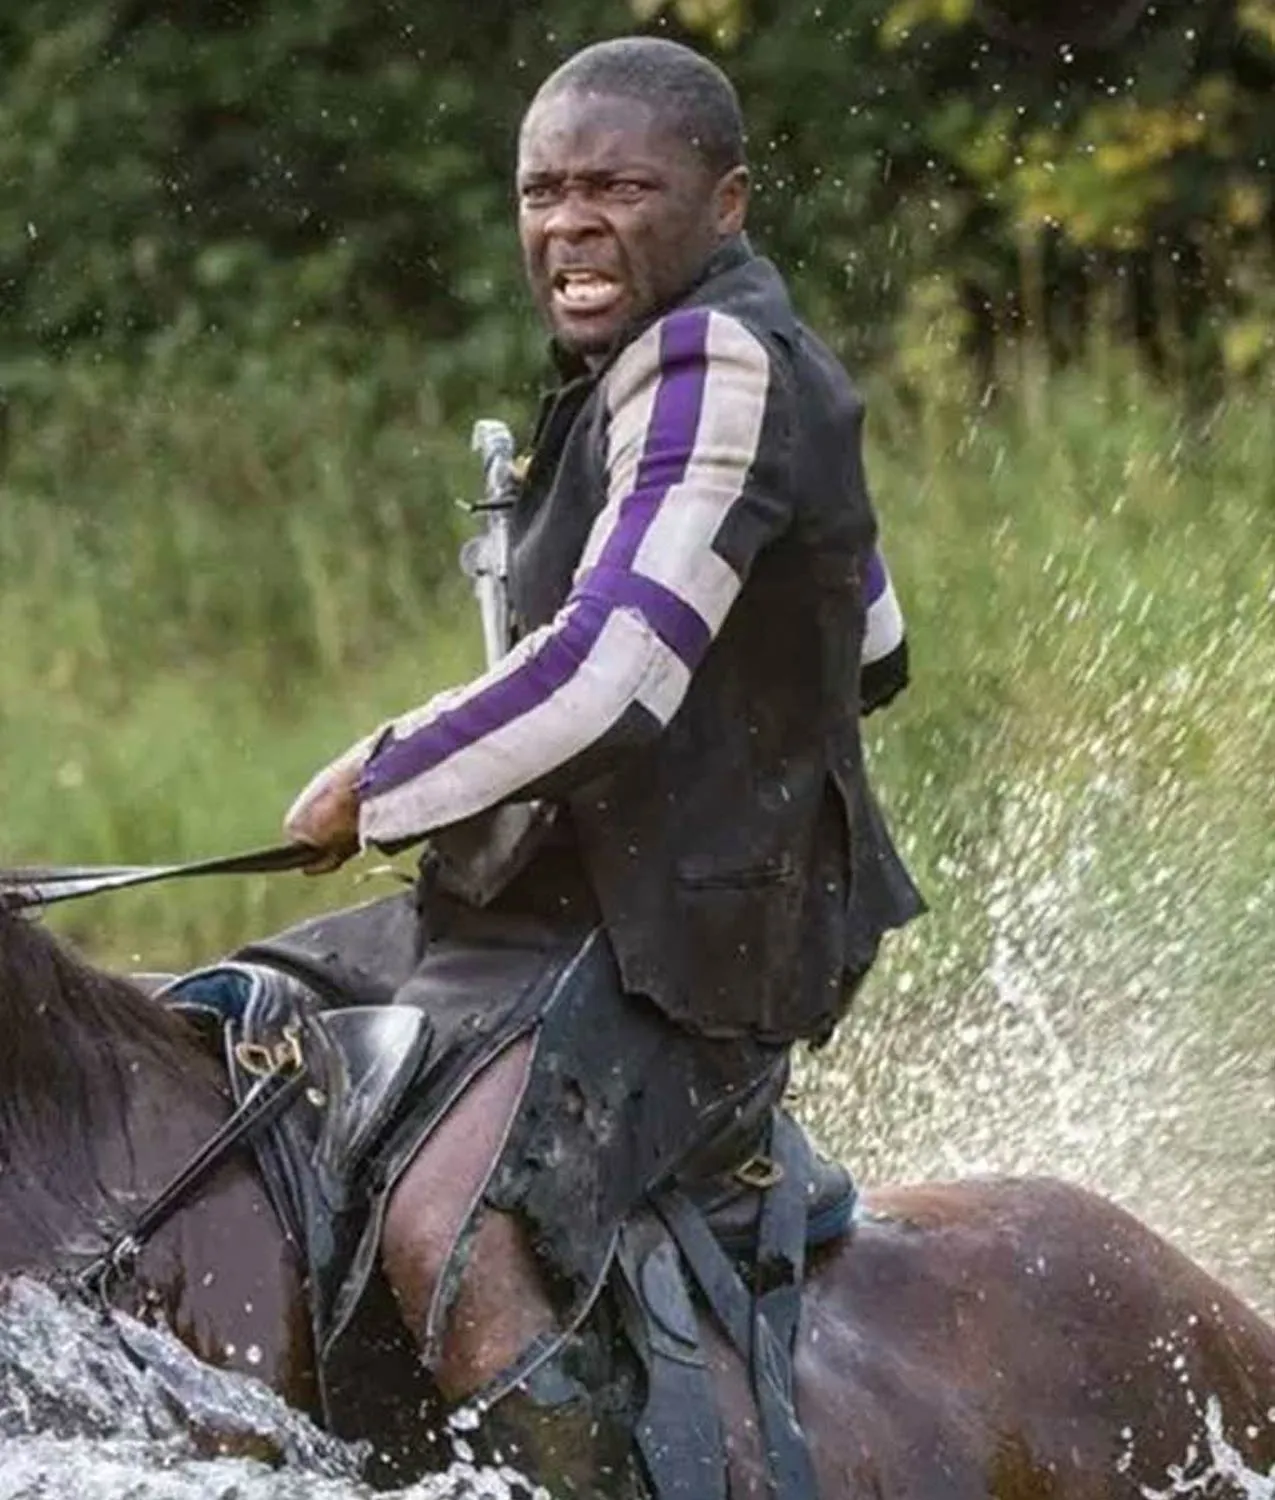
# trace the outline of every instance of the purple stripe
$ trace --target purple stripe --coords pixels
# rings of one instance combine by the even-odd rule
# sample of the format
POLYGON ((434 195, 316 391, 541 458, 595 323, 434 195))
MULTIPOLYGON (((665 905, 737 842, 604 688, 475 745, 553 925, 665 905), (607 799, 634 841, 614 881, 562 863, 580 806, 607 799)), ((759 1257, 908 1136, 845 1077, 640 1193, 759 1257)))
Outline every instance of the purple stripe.
POLYGON ((543 704, 571 679, 598 639, 610 611, 601 600, 582 599, 574 603, 565 625, 548 636, 540 649, 506 677, 466 699, 400 740, 389 737, 367 762, 359 782, 360 796, 375 796, 415 778, 543 704))
MULTIPOLYGON (((390 737, 370 758, 359 780, 359 795, 369 798, 423 775, 465 749, 542 705, 571 679, 596 642, 612 609, 605 596, 573 596, 567 624, 547 637, 540 649, 508 676, 469 697, 401 740, 390 737)), ((626 574, 669 488, 684 480, 692 457, 702 409, 707 368, 708 310, 694 310, 669 317, 660 329, 660 377, 632 492, 621 502, 615 526, 599 557, 599 567, 626 574)), ((706 644, 674 608, 677 596, 670 595, 649 610, 646 602, 634 599, 657 631, 684 661, 698 660, 706 644)))
POLYGON ((887 573, 882 555, 879 549, 874 547, 867 566, 864 583, 866 603, 869 607, 877 602, 885 593, 887 585, 887 573))
POLYGON ((603 600, 612 608, 627 607, 639 610, 662 641, 692 670, 698 665, 711 641, 711 633, 708 625, 696 610, 669 588, 646 576, 615 568, 598 567, 591 570, 577 587, 573 597, 583 596, 603 600))
POLYGON ((623 570, 630 567, 667 491, 686 477, 698 430, 706 381, 709 314, 705 309, 672 315, 660 327, 660 378, 632 491, 620 505, 616 525, 598 562, 623 570))

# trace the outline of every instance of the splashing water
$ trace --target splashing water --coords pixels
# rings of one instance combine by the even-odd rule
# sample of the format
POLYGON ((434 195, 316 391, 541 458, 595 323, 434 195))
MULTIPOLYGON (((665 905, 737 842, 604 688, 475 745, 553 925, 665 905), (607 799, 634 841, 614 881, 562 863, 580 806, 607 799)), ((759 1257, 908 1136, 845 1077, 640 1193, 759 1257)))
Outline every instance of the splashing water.
POLYGON ((1221 1403, 1214 1395, 1207 1398, 1204 1416, 1203 1447, 1191 1444, 1182 1464, 1170 1466, 1168 1486, 1162 1489, 1139 1486, 1144 1500, 1170 1500, 1174 1497, 1193 1497, 1203 1500, 1223 1494, 1245 1500, 1275 1500, 1275 1467, 1264 1475, 1250 1468, 1237 1448, 1226 1437, 1221 1403))
POLYGON ((550 1500, 544 1491, 531 1489, 516 1474, 478 1469, 459 1461, 446 1472, 395 1492, 375 1491, 355 1482, 319 1478, 299 1466, 279 1471, 245 1459, 195 1459, 174 1453, 163 1445, 125 1440, 60 1440, 40 1435, 5 1442, 0 1467, 0 1500, 83 1500, 90 1495, 96 1500, 550 1500))
MULTIPOLYGON (((117 1313, 105 1318, 79 1302, 61 1299, 46 1286, 20 1278, 0 1290, 0 1500, 81 1500, 90 1493, 97 1500, 368 1500, 376 1493, 357 1480, 367 1455, 365 1445, 348 1445, 322 1432, 256 1380, 203 1365, 172 1337, 117 1313)), ((461 1441, 450 1469, 395 1493, 398 1500, 534 1500, 536 1493, 511 1470, 479 1470, 461 1441)))
POLYGON ((103 1314, 75 1300, 62 1298, 45 1285, 19 1277, 0 1290, 0 1436, 10 1438, 44 1430, 57 1437, 117 1436, 127 1440, 152 1440, 196 1452, 247 1452, 305 1465, 315 1473, 335 1477, 356 1475, 362 1454, 323 1433, 257 1382, 241 1380, 200 1362, 176 1341, 121 1314, 103 1314))
POLYGON ((878 970, 831 1048, 797 1064, 798 1107, 826 1143, 852 1165, 863 1182, 995 1172, 1050 1172, 1106 1194, 1149 1223, 1269 1316, 1275 1311, 1275 871, 1269 853, 1275 674, 1275 612, 1268 603, 1243 634, 1194 673, 1175 672, 1114 702, 1098 724, 1060 713, 1028 755, 1010 719, 985 751, 979 790, 967 810, 923 807, 905 795, 891 808, 901 829, 927 830, 932 914, 885 945, 878 970), (1255 671, 1263 716, 1242 716, 1255 701, 1255 671))
MULTIPOLYGON (((1264 1475, 1251 1467, 1235 1442, 1227 1434, 1224 1414, 1219 1397, 1210 1393, 1202 1401, 1190 1375, 1191 1327, 1172 1329, 1154 1340, 1151 1357, 1164 1361, 1177 1378, 1181 1399, 1198 1424, 1199 1439, 1189 1441, 1182 1463, 1169 1465, 1166 1472, 1167 1486, 1162 1488, 1141 1484, 1139 1488, 1144 1500, 1171 1500, 1175 1495, 1205 1500, 1275 1500, 1275 1466, 1264 1475)), ((1117 1472, 1125 1476, 1133 1469, 1137 1456, 1138 1434, 1127 1428, 1122 1435, 1127 1445, 1116 1466, 1117 1472)), ((1240 1437, 1252 1439, 1260 1435, 1255 1427, 1246 1427, 1240 1437)), ((1275 1406, 1267 1414, 1267 1422, 1275 1426, 1275 1406)))

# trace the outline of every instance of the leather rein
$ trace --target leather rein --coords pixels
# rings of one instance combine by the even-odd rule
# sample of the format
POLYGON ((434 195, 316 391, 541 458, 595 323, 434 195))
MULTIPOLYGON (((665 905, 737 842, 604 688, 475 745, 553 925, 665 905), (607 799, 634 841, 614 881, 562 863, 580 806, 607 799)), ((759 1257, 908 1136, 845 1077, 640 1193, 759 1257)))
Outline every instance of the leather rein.
POLYGON ((214 875, 273 873, 300 869, 314 861, 317 851, 309 845, 291 843, 235 854, 180 863, 125 866, 103 866, 17 867, 0 870, 0 904, 13 909, 40 907, 97 894, 169 880, 214 875))
POLYGON ((132 1277, 142 1251, 157 1232, 194 1196, 240 1146, 248 1144, 291 1105, 307 1083, 309 1075, 298 1036, 291 1033, 273 1051, 268 1067, 259 1069, 259 1078, 234 1111, 103 1252, 74 1276, 73 1283, 77 1291, 108 1303, 111 1284, 132 1277))
MULTIPOLYGON (((101 1254, 72 1278, 76 1290, 107 1302, 112 1282, 131 1276, 148 1241, 213 1175, 233 1152, 250 1141, 292 1104, 309 1077, 299 1034, 290 1032, 268 1055, 254 1060, 250 1069, 259 1077, 230 1116, 101 1254)), ((184 863, 138 866, 19 867, 0 870, 0 906, 10 909, 39 908, 65 901, 161 881, 210 875, 269 873, 299 869, 314 861, 316 851, 308 845, 290 844, 184 863)))

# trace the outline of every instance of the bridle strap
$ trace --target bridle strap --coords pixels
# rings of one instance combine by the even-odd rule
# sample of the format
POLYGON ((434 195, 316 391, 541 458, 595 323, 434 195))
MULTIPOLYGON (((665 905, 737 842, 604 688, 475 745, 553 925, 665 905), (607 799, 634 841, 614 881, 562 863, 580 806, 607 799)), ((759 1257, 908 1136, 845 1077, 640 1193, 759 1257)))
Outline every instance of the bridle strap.
POLYGON ((232 1114, 137 1216, 128 1230, 118 1236, 105 1251, 75 1276, 75 1285, 84 1294, 94 1294, 106 1302, 111 1281, 131 1275, 142 1251, 153 1237, 198 1188, 202 1187, 236 1149, 252 1140, 296 1099, 310 1075, 295 1038, 280 1050, 273 1069, 259 1078, 232 1114))
MULTIPOLYGON (((249 1142, 295 1100, 309 1077, 298 1036, 290 1035, 266 1060, 266 1065, 249 1068, 261 1075, 233 1112, 111 1245, 73 1278, 80 1292, 95 1293, 105 1302, 111 1280, 129 1275, 149 1240, 239 1147, 249 1142)), ((20 867, 0 870, 0 908, 18 909, 36 907, 160 881, 209 875, 269 873, 301 868, 315 861, 317 852, 313 846, 295 843, 191 862, 141 866, 20 867)))
POLYGON ((44 906, 110 891, 170 880, 215 875, 272 873, 299 869, 315 861, 320 852, 310 845, 291 843, 252 851, 189 862, 133 866, 20 867, 0 870, 0 905, 15 908, 44 906))

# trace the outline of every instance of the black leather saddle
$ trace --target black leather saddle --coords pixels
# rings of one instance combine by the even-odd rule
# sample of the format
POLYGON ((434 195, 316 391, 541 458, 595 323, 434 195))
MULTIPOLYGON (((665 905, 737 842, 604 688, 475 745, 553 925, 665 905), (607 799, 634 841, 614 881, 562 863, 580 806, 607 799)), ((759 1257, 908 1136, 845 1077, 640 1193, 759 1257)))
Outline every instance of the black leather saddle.
POLYGON ((188 974, 160 989, 157 998, 195 1023, 220 1045, 237 1104, 262 1076, 284 1063, 304 1065, 309 1083, 300 1098, 253 1147, 274 1209, 310 1272, 314 1332, 321 1339, 330 1321, 333 1300, 349 1267, 368 1210, 376 1148, 393 1123, 400 1103, 425 1066, 430 1046, 430 1022, 418 1008, 385 1004, 322 1008, 312 989, 295 976, 250 962, 227 961, 188 974))

